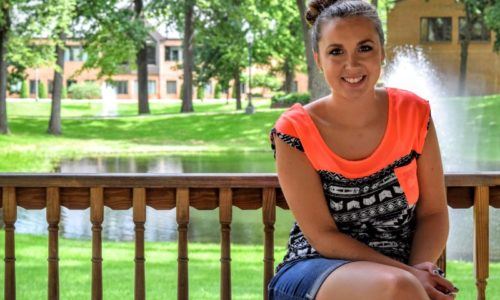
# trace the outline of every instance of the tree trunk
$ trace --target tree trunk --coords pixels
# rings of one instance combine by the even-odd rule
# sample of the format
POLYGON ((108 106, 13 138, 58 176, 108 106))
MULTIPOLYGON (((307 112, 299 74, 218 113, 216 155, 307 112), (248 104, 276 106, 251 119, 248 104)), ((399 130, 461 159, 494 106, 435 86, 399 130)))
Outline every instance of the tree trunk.
POLYGON ((465 17, 465 22, 464 38, 460 42, 461 46, 460 59, 460 68, 459 79, 458 94, 461 96, 465 96, 466 90, 467 69, 468 55, 468 50, 471 38, 472 26, 472 22, 473 22, 471 14, 471 7, 466 3, 464 3, 465 17))
POLYGON ((371 4, 376 8, 378 8, 378 0, 371 0, 371 4))
POLYGON ((51 107, 51 114, 48 128, 47 133, 55 135, 59 135, 62 133, 61 124, 61 100, 63 83, 64 65, 64 46, 66 37, 65 33, 60 33, 59 38, 63 46, 57 44, 55 49, 56 55, 56 63, 59 69, 54 71, 53 87, 51 107))
POLYGON ((240 110, 242 109, 241 96, 241 81, 239 69, 234 72, 234 86, 236 97, 236 110, 240 110))
MULTIPOLYGON (((148 99, 148 77, 147 54, 147 46, 146 41, 141 42, 142 48, 138 51, 136 57, 136 61, 138 69, 137 76, 138 74, 138 110, 139 114, 150 114, 149 104, 148 99)), ((141 20, 144 24, 143 17, 143 0, 134 0, 136 18, 141 20)))
POLYGON ((193 112, 193 91, 192 86, 193 80, 194 58, 193 44, 194 32, 194 10, 195 0, 185 0, 185 16, 183 46, 183 72, 184 82, 183 86, 184 90, 182 102, 181 112, 193 112))
POLYGON ((0 7, 3 18, 3 24, 0 30, 0 134, 9 134, 10 132, 8 124, 7 113, 7 103, 6 99, 7 95, 7 57, 6 59, 7 50, 8 36, 11 24, 10 15, 10 8, 8 4, 4 4, 0 7))
POLYGON ((320 73, 315 63, 314 59, 312 46, 311 41, 311 34, 309 29, 308 24, 305 18, 305 5, 304 0, 296 0, 297 5, 301 16, 301 20, 304 40, 306 52, 307 63, 308 79, 308 89, 311 95, 311 100, 315 100, 331 93, 330 87, 327 84, 324 79, 323 74, 320 73))
POLYGON ((284 64, 284 69, 283 71, 285 75, 285 79, 283 87, 283 91, 288 94, 293 92, 293 86, 295 74, 294 66, 291 63, 289 59, 287 59, 284 64))

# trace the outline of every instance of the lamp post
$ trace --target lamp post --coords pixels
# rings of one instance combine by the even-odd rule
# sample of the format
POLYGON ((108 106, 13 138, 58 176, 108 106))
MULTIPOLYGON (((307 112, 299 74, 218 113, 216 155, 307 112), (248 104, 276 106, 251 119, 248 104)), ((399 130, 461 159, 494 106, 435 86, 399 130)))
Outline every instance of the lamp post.
POLYGON ((252 74, 251 75, 252 59, 252 46, 254 39, 252 32, 249 29, 245 37, 248 44, 248 90, 247 92, 248 104, 245 110, 246 115, 247 114, 253 114, 254 112, 254 107, 252 104, 252 96, 251 92, 252 84, 251 78, 252 74))

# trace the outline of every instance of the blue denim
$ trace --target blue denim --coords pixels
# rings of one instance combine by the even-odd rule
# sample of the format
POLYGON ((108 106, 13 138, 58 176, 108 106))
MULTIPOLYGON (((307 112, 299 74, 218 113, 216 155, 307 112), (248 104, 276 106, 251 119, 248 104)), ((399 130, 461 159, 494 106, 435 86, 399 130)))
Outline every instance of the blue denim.
POLYGON ((334 270, 343 265, 351 261, 319 257, 317 258, 308 258, 290 262, 284 265, 275 275, 271 280, 268 286, 268 292, 269 300, 299 300, 308 299, 313 300, 325 280, 334 270))

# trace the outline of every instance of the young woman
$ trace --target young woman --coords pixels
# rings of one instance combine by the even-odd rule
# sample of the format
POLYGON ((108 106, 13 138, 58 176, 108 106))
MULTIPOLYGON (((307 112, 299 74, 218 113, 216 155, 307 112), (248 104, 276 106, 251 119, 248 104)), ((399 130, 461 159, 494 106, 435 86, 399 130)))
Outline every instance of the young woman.
POLYGON ((447 280, 435 264, 446 244, 448 232, 448 217, 443 172, 436 132, 431 119, 429 103, 410 92, 393 88, 376 89, 375 85, 379 77, 384 57, 384 36, 380 20, 374 7, 362 0, 314 0, 309 3, 306 18, 312 26, 312 37, 315 60, 331 89, 331 94, 304 106, 295 104, 279 118, 271 133, 279 180, 288 204, 296 220, 291 232, 287 252, 269 286, 269 299, 315 299, 319 300, 392 299, 453 299, 458 290, 447 280))

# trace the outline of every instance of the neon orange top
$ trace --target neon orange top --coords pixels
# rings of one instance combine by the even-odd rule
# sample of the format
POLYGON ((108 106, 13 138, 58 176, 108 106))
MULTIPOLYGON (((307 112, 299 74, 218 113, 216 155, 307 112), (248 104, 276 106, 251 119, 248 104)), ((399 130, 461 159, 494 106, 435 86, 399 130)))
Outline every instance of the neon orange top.
MULTIPOLYGON (((430 107, 428 102, 411 92, 394 88, 386 88, 388 95, 388 120, 384 135, 380 143, 371 155, 361 160, 347 160, 339 156, 330 149, 321 136, 318 129, 308 113, 300 104, 295 104, 281 115, 271 133, 271 138, 274 150, 274 138, 278 137, 292 147, 304 153, 321 178, 325 197, 332 215, 340 231, 347 233, 377 250, 403 262, 408 261, 414 222, 414 211, 419 195, 416 160, 422 152, 430 120, 430 107)), ((291 232, 288 251, 283 262, 278 268, 288 261, 320 255, 308 244, 296 223, 291 232)))

